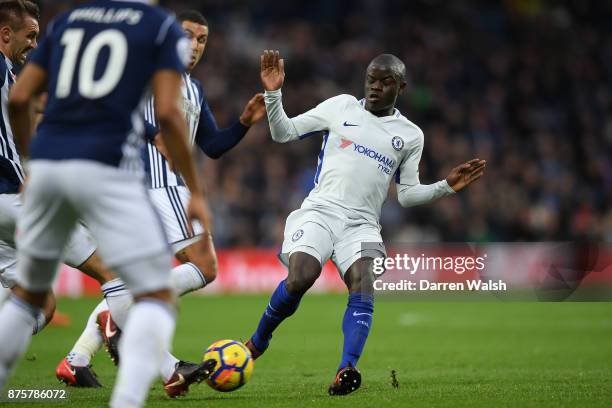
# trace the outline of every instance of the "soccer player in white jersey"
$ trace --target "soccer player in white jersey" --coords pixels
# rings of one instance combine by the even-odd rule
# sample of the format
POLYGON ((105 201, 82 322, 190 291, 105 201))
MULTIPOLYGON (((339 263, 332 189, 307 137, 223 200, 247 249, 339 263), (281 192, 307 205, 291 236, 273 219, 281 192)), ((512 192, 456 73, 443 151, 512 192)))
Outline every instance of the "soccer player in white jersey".
MULTIPOLYGON (((183 263, 171 270, 172 285, 179 296, 202 288, 215 280, 217 272, 217 260, 211 233, 196 223, 189 229, 185 213, 190 194, 179 174, 175 172, 157 128, 153 100, 149 100, 145 107, 145 117, 147 132, 153 141, 148 143, 144 159, 148 177, 149 195, 160 217, 175 256, 183 263)), ((205 97, 201 83, 191 77, 191 73, 202 57, 209 35, 209 24, 200 12, 190 10, 178 13, 177 18, 192 44, 192 55, 186 71, 182 78, 182 107, 188 126, 189 144, 197 144, 208 157, 217 158, 241 141, 251 126, 263 118, 265 111, 262 94, 257 94, 247 103, 239 119, 226 129, 219 129, 205 97)), ((124 298, 125 285, 117 280, 105 286, 105 299, 92 311, 85 329, 69 353, 56 367, 56 377, 68 385, 87 387, 95 386, 89 381, 81 381, 95 376, 90 367, 90 361, 103 342, 115 363, 119 362, 118 346, 124 319, 121 315, 126 315, 131 302, 118 302, 119 298, 124 298), (118 312, 116 307, 109 313, 106 301, 123 304, 123 311, 118 312), (73 373, 80 371, 89 373, 80 377, 73 373)), ((187 394, 190 384, 200 380, 207 370, 206 364, 181 361, 168 352, 162 364, 161 375, 166 393, 172 397, 187 394)))
POLYGON ((170 347, 175 325, 175 296, 170 284, 171 255, 163 229, 142 183, 142 161, 140 157, 144 131, 142 112, 145 99, 152 89, 162 137, 179 170, 193 194, 186 212, 189 220, 197 220, 209 229, 208 210, 186 141, 187 128, 178 106, 181 77, 189 60, 189 43, 174 17, 144 0, 100 0, 84 4, 58 16, 48 27, 47 33, 11 91, 9 109, 16 140, 22 152, 31 154, 31 174, 24 193, 24 208, 17 227, 18 262, 17 285, 13 295, 0 310, 0 388, 4 387, 7 377, 18 358, 27 348, 37 312, 43 306, 60 258, 71 231, 81 218, 89 226, 106 263, 118 272, 135 298, 125 325, 121 347, 123 354, 110 405, 123 408, 143 406, 151 383, 158 373, 164 353, 170 347), (34 96, 47 90, 49 96, 44 117, 30 145, 33 128, 31 105, 34 96))
MULTIPOLYGON (((16 222, 22 207, 19 192, 25 180, 25 171, 23 167, 21 155, 16 146, 8 116, 8 104, 9 92, 16 79, 14 69, 24 63, 29 52, 37 46, 39 10, 35 3, 22 0, 10 0, 0 3, 0 79, 1 93, 0 138, 0 282, 4 288, 14 288, 17 265, 17 258, 14 238, 16 222)), ((79 225, 74 231, 64 254, 64 261, 70 265, 79 269, 95 279, 105 288, 106 284, 114 278, 111 271, 106 268, 95 254, 95 244, 90 235, 83 226, 79 225)), ((40 332, 51 319, 55 310, 55 299, 52 291, 49 291, 44 309, 38 315, 33 333, 40 332)), ((82 382, 95 386, 97 382, 94 377, 80 371, 77 374, 82 382)), ((6 296, 7 289, 0 288, 6 296)))
POLYGON ((265 91, 265 101, 273 140, 282 143, 291 142, 323 131, 323 140, 315 177, 315 186, 300 208, 290 214, 286 223, 280 259, 288 266, 288 276, 275 290, 255 332, 247 343, 254 357, 258 357, 268 348, 273 332, 280 323, 296 311, 302 297, 320 275, 322 267, 331 257, 350 292, 343 323, 344 342, 341 360, 334 382, 329 387, 329 395, 343 395, 355 391, 361 385, 361 375, 356 366, 365 345, 372 322, 373 306, 373 258, 386 255, 380 232, 379 215, 391 181, 396 180, 399 204, 406 207, 424 204, 459 191, 483 175, 485 160, 473 159, 453 169, 446 179, 430 185, 419 184, 418 167, 422 152, 424 136, 421 130, 394 108, 398 96, 406 87, 404 63, 392 54, 382 54, 372 60, 366 71, 364 98, 359 100, 349 95, 340 95, 326 100, 310 111, 290 119, 283 110, 280 90, 284 81, 284 62, 277 52, 265 51, 261 58, 261 78, 265 91))

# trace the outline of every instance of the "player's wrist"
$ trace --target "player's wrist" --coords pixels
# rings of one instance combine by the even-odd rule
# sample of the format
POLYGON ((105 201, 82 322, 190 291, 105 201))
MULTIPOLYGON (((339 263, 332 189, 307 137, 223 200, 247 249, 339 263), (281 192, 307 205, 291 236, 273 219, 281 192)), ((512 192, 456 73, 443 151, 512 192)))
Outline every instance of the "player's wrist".
POLYGON ((251 118, 248 116, 241 115, 239 119, 239 123, 244 126, 247 127, 251 127, 253 124, 252 118, 251 118))
POLYGON ((275 90, 265 90, 264 93, 264 97, 268 96, 273 97, 277 97, 282 95, 281 88, 279 88, 275 90))
POLYGON ((456 192, 456 191, 450 184, 447 179, 444 179, 440 181, 440 184, 446 193, 450 195, 451 194, 455 194, 456 192))

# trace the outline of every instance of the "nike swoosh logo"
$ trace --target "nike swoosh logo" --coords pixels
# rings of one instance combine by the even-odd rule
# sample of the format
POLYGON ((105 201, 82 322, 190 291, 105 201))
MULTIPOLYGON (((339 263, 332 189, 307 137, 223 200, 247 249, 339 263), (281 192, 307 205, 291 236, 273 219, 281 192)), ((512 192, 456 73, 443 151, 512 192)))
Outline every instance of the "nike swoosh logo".
POLYGON ((74 376, 76 375, 76 370, 72 368, 71 367, 68 363, 65 363, 65 366, 70 373, 74 376))
POLYGON ((105 334, 107 338, 109 338, 113 337, 116 333, 117 332, 116 330, 112 330, 111 325, 111 318, 109 315, 105 328, 105 334))
POLYGON ((346 120, 343 124, 343 126, 347 127, 354 126, 359 126, 358 124, 354 124, 348 123, 346 120))
POLYGON ((355 310, 353 313, 353 317, 354 316, 367 315, 371 316, 373 314, 369 313, 357 313, 355 310))
POLYGON ((178 374, 178 380, 170 384, 167 384, 166 387, 173 387, 181 385, 185 383, 185 380, 183 375, 179 373, 178 374))

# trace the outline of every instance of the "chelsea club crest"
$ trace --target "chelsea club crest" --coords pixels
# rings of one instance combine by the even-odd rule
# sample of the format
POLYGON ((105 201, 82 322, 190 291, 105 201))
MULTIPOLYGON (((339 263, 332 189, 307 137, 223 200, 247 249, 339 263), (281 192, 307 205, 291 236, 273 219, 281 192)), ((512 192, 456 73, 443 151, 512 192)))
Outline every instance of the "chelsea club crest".
POLYGON ((303 236, 304 232, 302 229, 298 229, 292 236, 292 241, 294 242, 298 240, 303 236))
POLYGON ((404 142, 402 138, 398 136, 394 136, 392 139, 392 145, 395 150, 400 151, 402 150, 404 146, 404 142))

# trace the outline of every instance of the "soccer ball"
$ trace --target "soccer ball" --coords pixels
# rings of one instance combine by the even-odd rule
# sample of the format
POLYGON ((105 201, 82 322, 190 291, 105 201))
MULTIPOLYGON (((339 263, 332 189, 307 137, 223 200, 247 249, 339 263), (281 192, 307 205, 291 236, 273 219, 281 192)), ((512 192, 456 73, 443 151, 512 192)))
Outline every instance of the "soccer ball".
POLYGON ((213 359, 217 362, 213 372, 207 380, 208 385, 217 391, 226 392, 233 391, 241 387, 248 382, 252 374, 253 368, 253 360, 250 352, 245 345, 238 341, 232 340, 219 340, 209 346, 204 356, 204 360, 213 359))

